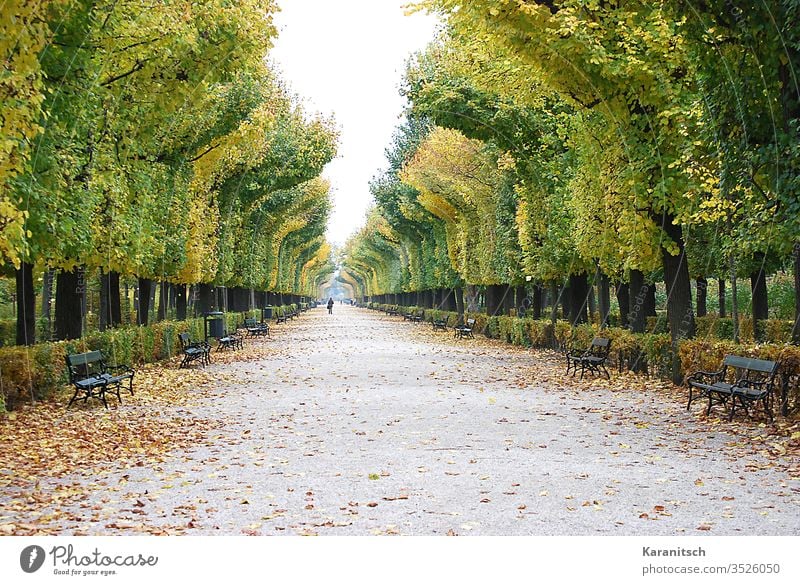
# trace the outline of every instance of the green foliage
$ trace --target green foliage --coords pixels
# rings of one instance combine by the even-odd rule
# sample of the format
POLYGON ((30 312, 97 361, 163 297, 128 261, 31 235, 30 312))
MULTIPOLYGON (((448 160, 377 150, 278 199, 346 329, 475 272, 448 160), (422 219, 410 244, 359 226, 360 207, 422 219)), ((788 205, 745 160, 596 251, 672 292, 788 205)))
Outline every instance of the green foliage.
POLYGON ((0 80, 0 97, 8 90, 27 103, 3 100, 0 163, 0 255, 14 263, 21 259, 42 266, 67 270, 78 265, 142 277, 188 284, 200 282, 297 292, 322 270, 332 271, 323 258, 316 258, 330 206, 327 183, 316 178, 335 155, 337 136, 331 120, 308 116, 265 63, 276 30, 272 24, 275 2, 213 0, 201 3, 159 3, 144 10, 137 0, 106 2, 51 0, 41 3, 15 2, 9 8, 12 45, 0 44, 9 75, 0 80), (26 142, 8 151, 9 141, 26 142), (20 238, 20 220, 24 220, 24 237, 20 238))
MULTIPOLYGON (((409 62, 401 93, 409 100, 408 118, 389 149, 390 167, 372 185, 377 205, 366 229, 348 244, 347 269, 358 276, 360 294, 367 295, 471 284, 517 284, 531 279, 543 285, 599 269, 613 281, 626 280, 633 269, 668 280, 658 300, 665 307, 664 289, 672 290, 669 313, 649 322, 648 331, 657 337, 669 331, 675 341, 694 332, 689 276, 727 278, 731 269, 744 278, 762 263, 768 275, 785 266, 800 237, 800 96, 793 71, 800 70, 800 43, 796 21, 800 7, 794 0, 770 0, 752 9, 714 0, 687 12, 681 2, 507 2, 503 0, 424 0, 418 6, 438 12, 448 25, 438 39, 409 62), (438 284, 430 275, 443 272, 441 250, 457 281, 438 284), (672 259, 686 249, 689 271, 672 259)), ((786 277, 775 290, 771 316, 791 319, 798 292, 786 277)), ((489 336, 528 342, 503 321, 486 322, 489 336)), ((660 364, 667 360, 666 350, 655 342, 641 351, 660 364)), ((739 286, 739 314, 749 313, 750 287, 739 286)), ((776 339, 786 328, 769 323, 755 337, 776 339)), ((753 338, 752 325, 742 320, 743 338, 753 338)), ((565 338, 556 326, 554 344, 564 344, 565 338)), ((711 311, 718 301, 709 293, 711 311)))

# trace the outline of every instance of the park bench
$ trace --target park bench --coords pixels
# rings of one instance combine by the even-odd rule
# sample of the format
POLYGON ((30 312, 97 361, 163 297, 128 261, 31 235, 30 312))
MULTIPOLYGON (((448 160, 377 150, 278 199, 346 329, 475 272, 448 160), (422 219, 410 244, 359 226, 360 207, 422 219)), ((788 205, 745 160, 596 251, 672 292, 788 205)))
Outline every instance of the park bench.
POLYGON ((447 320, 445 319, 433 319, 431 322, 434 331, 439 330, 447 331, 447 320))
POLYGON ((243 336, 235 333, 229 333, 226 331, 223 336, 217 338, 217 351, 221 351, 227 349, 243 349, 243 336))
POLYGON ((729 421, 734 417, 737 400, 749 417, 749 405, 760 401, 770 421, 773 420, 770 404, 778 367, 778 362, 731 355, 726 355, 723 360, 721 369, 716 372, 697 371, 687 377, 686 381, 689 388, 689 400, 687 406, 689 411, 692 401, 706 396, 709 400, 705 415, 709 414, 714 404, 727 404, 730 400, 729 421))
POLYGON ((132 384, 134 372, 130 367, 122 365, 114 366, 108 365, 102 351, 97 350, 78 354, 70 354, 65 357, 70 382, 75 388, 75 392, 68 404, 67 409, 71 406, 76 399, 83 399, 85 404, 92 397, 101 400, 107 409, 106 393, 110 393, 116 396, 121 405, 120 390, 125 382, 132 396, 133 395, 132 384))
POLYGON ((425 311, 423 310, 419 310, 414 314, 413 318, 413 322, 416 323, 421 323, 424 321, 425 311))
POLYGON ((192 362, 199 361, 204 368, 206 364, 210 364, 210 354, 211 346, 206 342, 196 342, 192 341, 188 333, 180 333, 179 338, 183 353, 183 357, 179 368, 188 367, 192 362))
POLYGON ((260 323, 254 318, 246 318, 243 323, 243 327, 247 332, 250 337, 259 337, 270 336, 270 331, 268 323, 260 323))
POLYGON ((579 350, 573 348, 566 351, 567 370, 568 375, 571 369, 573 377, 579 366, 581 371, 580 378, 582 379, 587 369, 596 375, 603 373, 610 380, 610 375, 605 365, 610 353, 611 339, 605 338, 595 337, 588 348, 583 350, 579 350))
POLYGON ((412 321, 413 323, 415 313, 411 311, 407 311, 407 312, 403 314, 403 320, 406 321, 412 321))
POLYGON ((473 338, 473 331, 476 323, 475 319, 471 318, 467 319, 465 323, 454 327, 454 337, 459 339, 466 337, 473 338))

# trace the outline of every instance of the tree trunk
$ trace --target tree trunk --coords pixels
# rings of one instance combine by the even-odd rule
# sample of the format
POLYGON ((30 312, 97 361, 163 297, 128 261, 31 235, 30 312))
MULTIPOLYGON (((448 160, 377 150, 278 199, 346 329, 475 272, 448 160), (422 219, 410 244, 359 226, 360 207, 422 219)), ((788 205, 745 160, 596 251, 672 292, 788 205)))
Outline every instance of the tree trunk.
POLYGON ((555 324, 558 318, 559 290, 559 286, 557 282, 553 282, 550 286, 551 307, 550 316, 551 323, 555 324))
POLYGON ((124 295, 125 303, 124 302, 125 309, 125 323, 130 324, 130 316, 131 312, 130 301, 130 289, 128 281, 126 279, 125 284, 125 297, 124 295))
POLYGON ((503 292, 505 288, 504 285, 486 285, 486 314, 490 316, 496 316, 502 313, 503 292))
POLYGON ((620 327, 625 328, 629 326, 630 289, 629 283, 620 282, 616 288, 616 296, 620 312, 620 327))
POLYGON ((563 283, 559 292, 559 298, 562 308, 562 315, 561 313, 563 319, 568 319, 571 314, 570 303, 571 305, 571 292, 568 283, 563 283))
POLYGON ((751 299, 752 305, 753 328, 755 339, 760 339, 759 322, 768 319, 768 297, 764 266, 764 254, 761 253, 756 256, 756 261, 760 263, 758 269, 750 275, 752 295, 751 299))
POLYGON ((159 285, 158 302, 157 315, 156 320, 160 322, 166 319, 168 300, 169 295, 168 294, 169 284, 165 281, 160 281, 159 285))
POLYGON ((138 325, 147 325, 148 323, 149 315, 151 304, 153 288, 153 281, 146 278, 138 278, 138 299, 137 322, 138 325))
POLYGON ((109 295, 110 315, 111 319, 110 324, 111 327, 119 327, 122 323, 122 309, 121 302, 120 279, 120 273, 113 271, 109 273, 109 295))
POLYGON ((477 313, 479 310, 479 305, 478 301, 479 293, 477 286, 472 284, 466 284, 464 290, 464 300, 465 308, 467 313, 477 313))
POLYGON ((198 295, 196 304, 197 310, 197 316, 201 316, 206 313, 214 310, 214 301, 213 303, 214 296, 212 286, 206 283, 201 283, 197 285, 198 295))
POLYGON ((576 275, 570 275, 569 280, 569 310, 570 321, 574 327, 578 324, 587 322, 587 310, 589 290, 587 275, 583 273, 576 275))
POLYGON ((110 327, 111 320, 110 299, 110 288, 109 275, 101 268, 99 277, 100 281, 100 308, 98 318, 98 327, 100 331, 104 331, 110 327))
POLYGON ((646 284, 647 287, 645 299, 645 317, 649 316, 653 317, 657 316, 656 305, 656 285, 653 283, 646 284))
POLYGON ((719 317, 726 317, 726 301, 725 280, 721 278, 718 281, 718 300, 719 312, 718 310, 719 317))
POLYGON ((601 329, 607 326, 610 313, 610 284, 609 277, 601 272, 598 285, 598 292, 600 327, 601 329))
POLYGON ((534 284, 532 288, 532 319, 541 319, 542 314, 543 302, 543 290, 542 286, 538 284, 534 284))
POLYGON ((35 312, 35 294, 32 275, 33 265, 22 261, 19 269, 15 269, 16 293, 17 302, 16 321, 16 345, 31 345, 35 344, 36 329, 35 312))
POLYGON ((174 287, 176 311, 176 316, 177 320, 186 320, 187 314, 187 288, 185 284, 179 284, 174 287))
POLYGON ((41 313, 43 321, 47 323, 47 331, 45 335, 45 340, 50 340, 52 336, 52 317, 53 287, 55 276, 55 271, 47 268, 43 276, 42 303, 42 309, 41 313))
POLYGON ((514 306, 514 288, 510 285, 501 285, 501 304, 500 315, 509 316, 514 306))
POLYGON ((457 317, 457 324, 463 324, 464 320, 464 314, 465 310, 464 303, 464 293, 463 288, 459 287, 454 289, 454 298, 456 307, 457 317))
POLYGON ((698 277, 696 280, 696 313, 697 317, 704 317, 707 313, 707 296, 708 282, 705 277, 698 277))
POLYGON ((58 272, 56 290, 55 334, 57 340, 78 339, 82 336, 83 316, 83 297, 85 290, 84 272, 82 267, 77 267, 71 272, 58 272))
POLYGON ((449 312, 457 312, 458 308, 457 306, 456 289, 452 288, 448 288, 445 292, 446 293, 445 304, 445 309, 449 312))
POLYGON ((667 234, 678 246, 678 254, 674 256, 662 247, 662 257, 664 268, 664 277, 667 294, 667 314, 671 335, 673 355, 672 372, 672 381, 679 385, 682 381, 678 351, 679 340, 693 338, 695 334, 695 321, 692 306, 691 287, 681 225, 675 225, 672 217, 667 215, 663 219, 662 228, 667 234))
POLYGON ((632 332, 637 333, 644 333, 646 329, 646 311, 645 306, 647 294, 647 286, 644 281, 644 276, 642 272, 638 270, 630 270, 630 289, 628 321, 632 332))
POLYGON ((518 317, 527 317, 527 310, 531 302, 527 295, 526 286, 516 286, 513 290, 515 312, 518 317))
MULTIPOLYGON (((215 294, 216 298, 215 305, 218 311, 227 312, 228 308, 227 288, 219 285, 216 289, 215 294)), ((288 301, 287 304, 291 304, 288 301)))

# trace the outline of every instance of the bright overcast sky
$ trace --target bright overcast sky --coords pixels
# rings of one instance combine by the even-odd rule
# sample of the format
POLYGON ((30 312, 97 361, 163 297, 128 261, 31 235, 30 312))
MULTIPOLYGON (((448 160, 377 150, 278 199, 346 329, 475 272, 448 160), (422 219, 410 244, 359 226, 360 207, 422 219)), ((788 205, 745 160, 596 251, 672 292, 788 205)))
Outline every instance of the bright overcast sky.
POLYGON ((371 201, 367 182, 386 164, 384 154, 404 107, 404 100, 397 93, 406 62, 412 52, 422 49, 433 39, 436 23, 433 17, 423 14, 405 16, 402 7, 409 0, 278 0, 281 10, 276 19, 279 35, 270 57, 278 66, 294 92, 303 98, 306 110, 334 116, 341 132, 339 155, 323 172, 332 183, 334 210, 328 228, 328 240, 341 244, 363 224, 366 209, 371 201))

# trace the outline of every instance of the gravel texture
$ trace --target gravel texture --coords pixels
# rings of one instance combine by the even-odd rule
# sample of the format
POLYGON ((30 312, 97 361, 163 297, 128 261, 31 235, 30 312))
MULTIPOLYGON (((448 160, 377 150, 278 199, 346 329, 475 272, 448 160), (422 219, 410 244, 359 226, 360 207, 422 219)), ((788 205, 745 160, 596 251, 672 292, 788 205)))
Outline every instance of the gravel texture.
POLYGON ((274 329, 272 340, 247 342, 264 346, 263 360, 212 365, 220 386, 183 410, 200 417, 220 419, 224 424, 193 450, 174 452, 163 462, 120 462, 97 477, 77 479, 109 486, 107 491, 93 491, 91 501, 72 504, 63 533, 124 534, 148 526, 184 534, 459 535, 781 535, 800 534, 800 483, 721 421, 714 425, 687 410, 675 394, 625 388, 624 380, 580 382, 564 377, 562 364, 550 356, 483 340, 456 341, 450 335, 371 311, 336 305, 332 317, 321 307, 274 329))

